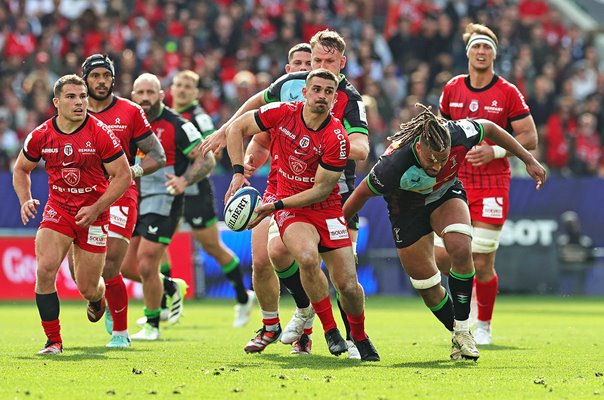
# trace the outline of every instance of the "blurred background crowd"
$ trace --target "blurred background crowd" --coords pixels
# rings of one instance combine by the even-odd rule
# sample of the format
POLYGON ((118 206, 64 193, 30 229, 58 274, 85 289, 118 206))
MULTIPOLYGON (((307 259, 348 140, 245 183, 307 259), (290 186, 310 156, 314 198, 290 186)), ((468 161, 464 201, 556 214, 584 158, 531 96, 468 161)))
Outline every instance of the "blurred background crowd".
POLYGON ((604 176, 604 68, 590 31, 583 31, 546 0, 126 0, 0 0, 0 170, 9 170, 28 132, 55 113, 51 102, 53 82, 61 75, 81 72, 80 66, 85 57, 94 53, 107 53, 116 63, 115 92, 129 99, 133 81, 141 72, 151 72, 159 76, 166 90, 175 73, 183 69, 195 70, 202 77, 200 103, 220 127, 249 96, 263 89, 284 72, 288 50, 293 44, 309 40, 314 33, 327 28, 338 30, 347 43, 345 74, 363 96, 367 109, 370 132, 371 157, 359 167, 368 170, 388 144, 387 137, 396 131, 399 124, 414 116, 416 101, 432 105, 436 111, 442 86, 455 75, 468 72, 462 33, 469 22, 483 23, 493 29, 499 38, 495 71, 519 87, 529 104, 540 135, 537 157, 547 165, 553 175, 572 176, 604 176))

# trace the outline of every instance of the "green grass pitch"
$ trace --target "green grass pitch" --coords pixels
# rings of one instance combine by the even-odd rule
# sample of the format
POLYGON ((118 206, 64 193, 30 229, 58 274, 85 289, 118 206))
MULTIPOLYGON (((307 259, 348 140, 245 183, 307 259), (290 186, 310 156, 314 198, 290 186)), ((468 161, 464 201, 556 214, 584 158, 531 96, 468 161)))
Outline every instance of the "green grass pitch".
MULTIPOLYGON (((111 350, 104 347, 109 339, 102 322, 93 325, 87 321, 84 301, 61 303, 61 321, 65 352, 57 356, 35 356, 45 341, 34 302, 0 303, 0 399, 382 399, 591 399, 604 397, 604 307, 602 298, 521 297, 499 296, 493 328, 495 345, 482 347, 479 361, 449 361, 450 336, 417 297, 386 298, 372 297, 367 299, 367 330, 382 358, 380 363, 366 363, 328 354, 320 325, 316 323, 313 338, 313 354, 309 356, 290 355, 290 347, 278 343, 270 346, 261 354, 245 355, 243 347, 261 325, 257 306, 250 324, 244 329, 232 329, 233 302, 221 300, 187 301, 183 318, 176 326, 161 329, 161 341, 148 343, 135 342, 130 350, 111 350)), ((142 314, 141 302, 131 302, 129 317, 131 334, 139 329, 133 322, 142 314)), ((287 298, 282 301, 281 311, 283 323, 289 321, 294 304, 287 298)))

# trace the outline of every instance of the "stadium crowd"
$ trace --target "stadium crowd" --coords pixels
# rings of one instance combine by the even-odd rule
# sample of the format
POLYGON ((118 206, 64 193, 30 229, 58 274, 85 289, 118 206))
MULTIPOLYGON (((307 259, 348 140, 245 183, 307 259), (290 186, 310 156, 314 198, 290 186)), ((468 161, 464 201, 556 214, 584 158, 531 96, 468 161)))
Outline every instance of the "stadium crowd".
MULTIPOLYGON (((287 60, 287 50, 294 44, 309 40, 314 33, 326 28, 337 29, 348 43, 345 76, 360 90, 367 108, 371 150, 369 159, 359 167, 368 171, 387 145, 387 137, 397 131, 399 124, 417 115, 416 102, 432 105, 436 111, 443 85, 452 77, 467 70, 467 61, 461 34, 468 22, 478 22, 492 27, 499 39, 495 71, 516 85, 527 99, 540 136, 536 157, 548 166, 553 176, 604 176, 604 113, 601 109, 604 98, 604 69, 589 34, 564 20, 560 12, 543 0, 306 0, 204 1, 182 0, 0 0, 0 170, 9 170, 28 132, 55 113, 51 101, 53 84, 60 75, 81 72, 80 64, 91 53, 106 53, 116 62, 117 78, 115 92, 129 99, 134 79, 144 71, 159 76, 163 87, 167 88, 178 71, 191 68, 201 76, 200 103, 220 127, 246 99, 267 86, 282 73, 287 60)), ((225 156, 222 162, 227 168, 230 164, 225 156)))

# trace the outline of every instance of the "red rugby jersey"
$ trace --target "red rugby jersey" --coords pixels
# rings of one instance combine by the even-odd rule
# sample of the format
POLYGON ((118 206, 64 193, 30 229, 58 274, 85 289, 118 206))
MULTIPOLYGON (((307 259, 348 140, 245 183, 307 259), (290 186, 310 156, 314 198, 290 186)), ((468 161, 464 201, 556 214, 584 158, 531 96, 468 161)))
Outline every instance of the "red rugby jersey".
MULTIPOLYGON (((510 132, 510 122, 530 116, 530 110, 523 96, 515 86, 503 78, 495 75, 490 83, 483 88, 478 89, 471 87, 468 75, 460 75, 453 78, 445 85, 440 100, 440 111, 443 116, 452 120, 484 118, 491 121, 510 132)), ((508 158, 496 159, 485 165, 478 167, 474 167, 468 162, 464 161, 459 171, 459 177, 463 182, 466 188, 480 188, 509 187, 510 173, 508 158)), ((492 145, 491 141, 485 139, 486 143, 492 145)))
MULTIPOLYGON (((268 103, 255 112, 255 119, 261 130, 271 132, 271 150, 274 156, 278 160, 277 181, 277 197, 281 199, 311 188, 314 184, 315 175, 319 165, 326 169, 334 171, 343 171, 346 166, 350 149, 350 144, 347 133, 341 122, 330 114, 320 128, 315 131, 307 127, 302 118, 303 102, 277 103, 268 103)), ((341 207, 341 198, 338 185, 334 185, 332 192, 325 201, 308 206, 312 208, 326 208, 336 206, 341 207)))
POLYGON ((107 189, 108 183, 102 163, 109 163, 122 155, 123 151, 118 139, 106 125, 92 116, 87 116, 85 120, 77 130, 68 134, 61 131, 56 124, 56 117, 51 118, 29 133, 24 143, 23 154, 30 161, 37 162, 44 158, 49 184, 49 202, 70 215, 75 216, 81 207, 91 205, 96 202, 107 189))

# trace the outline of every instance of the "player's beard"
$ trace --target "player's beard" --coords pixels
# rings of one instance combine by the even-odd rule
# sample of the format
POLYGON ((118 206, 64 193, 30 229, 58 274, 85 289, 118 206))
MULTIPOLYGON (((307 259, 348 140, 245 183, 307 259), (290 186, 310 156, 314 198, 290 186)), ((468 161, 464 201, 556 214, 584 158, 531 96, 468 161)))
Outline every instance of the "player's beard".
POLYGON ((329 112, 329 105, 326 103, 318 103, 316 102, 311 105, 309 105, 310 111, 314 114, 325 114, 329 112))
POLYGON ((98 96, 94 90, 90 90, 88 94, 89 94, 90 97, 98 101, 103 101, 107 99, 108 97, 112 95, 113 91, 113 86, 110 86, 107 90, 107 94, 103 96, 98 96))
POLYGON ((155 120, 159 115, 161 108, 161 101, 157 101, 156 103, 151 104, 148 110, 149 111, 145 111, 147 116, 149 120, 155 120))

